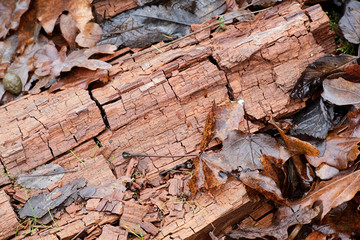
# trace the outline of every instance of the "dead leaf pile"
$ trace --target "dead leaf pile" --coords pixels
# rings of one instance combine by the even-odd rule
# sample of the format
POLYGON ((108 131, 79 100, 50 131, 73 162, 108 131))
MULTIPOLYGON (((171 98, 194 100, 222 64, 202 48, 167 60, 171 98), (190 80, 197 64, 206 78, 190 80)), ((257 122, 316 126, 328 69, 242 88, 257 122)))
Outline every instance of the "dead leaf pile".
POLYGON ((265 133, 246 134, 240 130, 246 121, 246 115, 241 102, 234 102, 221 106, 213 106, 208 116, 201 145, 201 155, 194 159, 195 173, 191 179, 189 185, 193 194, 202 189, 214 190, 226 182, 229 176, 235 176, 247 186, 280 205, 272 221, 271 225, 265 228, 242 228, 232 231, 230 236, 234 238, 262 238, 266 235, 281 239, 288 239, 288 227, 295 225, 312 223, 316 218, 322 220, 330 211, 351 200, 359 190, 359 174, 357 163, 360 152, 359 124, 360 114, 359 110, 351 111, 351 106, 357 107, 360 88, 359 65, 354 65, 355 56, 333 56, 321 58, 308 66, 299 79, 291 95, 302 98, 309 97, 323 89, 323 93, 315 100, 309 102, 308 107, 295 115, 288 135, 271 117, 269 123, 280 133, 277 139, 265 133))

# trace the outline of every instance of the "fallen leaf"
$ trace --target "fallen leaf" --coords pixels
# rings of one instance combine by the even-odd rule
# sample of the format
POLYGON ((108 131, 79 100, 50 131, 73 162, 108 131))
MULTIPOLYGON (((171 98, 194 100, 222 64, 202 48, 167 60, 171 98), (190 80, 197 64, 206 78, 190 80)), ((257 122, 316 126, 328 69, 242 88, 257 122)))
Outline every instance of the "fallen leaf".
POLYGON ((325 163, 340 170, 344 170, 348 167, 348 163, 355 161, 360 153, 358 149, 358 143, 360 142, 360 138, 354 137, 341 137, 334 133, 328 136, 326 140, 326 148, 323 156, 319 157, 312 156, 306 155, 306 157, 310 164, 315 167, 319 167, 321 163, 325 163))
POLYGON ((226 4, 225 0, 211 1, 192 1, 174 0, 165 6, 161 5, 144 6, 124 12, 108 20, 101 24, 104 33, 118 33, 110 35, 104 35, 98 44, 109 43, 118 46, 122 45, 132 47, 144 47, 154 43, 176 39, 186 35, 190 33, 190 24, 198 24, 220 14, 224 13, 226 9, 226 4), (185 11, 184 9, 192 11, 185 11))
POLYGON ((353 239, 360 235, 360 228, 359 230, 360 222, 360 216, 358 208, 359 206, 359 197, 355 196, 351 201, 345 202, 330 211, 319 224, 314 224, 314 228, 319 230, 326 228, 326 233, 331 234, 337 234, 341 233, 345 235, 343 239, 346 237, 353 239))
POLYGON ((93 17, 91 9, 91 5, 92 0, 66 0, 62 1, 52 0, 35 0, 36 16, 42 26, 46 32, 46 33, 51 34, 58 18, 62 12, 67 11, 71 14, 72 18, 76 21, 76 26, 82 33, 84 30, 86 25, 93 17))
POLYGON ((338 174, 339 172, 340 171, 336 168, 328 165, 329 164, 323 163, 321 165, 315 169, 316 176, 320 178, 322 180, 328 180, 332 178, 338 174))
POLYGON ((339 21, 339 26, 345 38, 350 42, 355 44, 359 44, 360 42, 360 21, 359 23, 360 15, 360 2, 354 0, 350 0, 346 5, 344 14, 339 21))
POLYGON ((103 37, 99 44, 109 43, 118 46, 123 45, 131 47, 144 47, 154 43, 168 40, 169 38, 174 39, 184 36, 190 33, 190 24, 198 24, 202 22, 197 16, 180 8, 173 8, 169 7, 152 5, 153 6, 146 6, 132 10, 127 11, 116 16, 108 20, 101 24, 104 33, 109 33, 116 32, 120 34, 109 36, 103 36, 103 37))
POLYGON ((320 97, 316 102, 311 104, 301 111, 294 116, 293 123, 294 127, 290 131, 290 135, 305 135, 310 136, 316 138, 325 139, 328 133, 329 129, 333 126, 330 114, 329 113, 329 108, 332 108, 325 105, 320 97))
POLYGON ((255 239, 256 238, 263 238, 266 236, 271 236, 277 239, 288 239, 288 227, 299 224, 307 224, 311 222, 313 218, 317 217, 321 211, 320 207, 311 208, 311 206, 307 206, 300 208, 297 212, 293 212, 291 208, 286 206, 284 206, 279 208, 276 212, 272 223, 269 227, 263 228, 250 228, 244 229, 234 230, 230 232, 229 237, 236 239, 245 238, 255 239))
POLYGON ((22 186, 26 188, 37 189, 44 189, 62 179, 66 172, 64 168, 57 164, 45 164, 26 174, 22 174, 16 177, 16 182, 22 186))
POLYGON ((66 57, 66 46, 63 46, 59 53, 53 44, 48 44, 45 48, 40 50, 36 53, 34 57, 36 60, 34 64, 36 68, 35 73, 39 76, 45 76, 49 75, 54 76, 59 76, 61 72, 65 72, 69 71, 74 67, 83 67, 91 70, 102 69, 109 69, 111 66, 111 64, 98 60, 94 59, 89 59, 89 57, 96 53, 103 53, 112 54, 116 49, 116 47, 112 45, 102 45, 94 47, 95 48, 77 50, 72 52, 66 57))
POLYGON ((342 127, 347 129, 344 132, 340 133, 340 136, 345 137, 355 137, 360 138, 360 109, 358 109, 347 114, 347 118, 349 122, 350 123, 342 127))
POLYGON ((257 170, 253 171, 245 171, 240 173, 239 180, 247 186, 251 188, 264 195, 265 197, 283 205, 288 205, 288 201, 283 197, 281 190, 277 184, 272 177, 266 176, 259 171, 260 170, 257 170))
POLYGON ((101 28, 97 23, 90 22, 85 25, 84 31, 83 31, 77 35, 75 40, 78 44, 79 46, 84 47, 89 47, 87 48, 95 47, 97 42, 101 39, 103 32, 101 28))
POLYGON ((213 139, 217 138, 221 141, 224 141, 230 131, 239 129, 239 125, 244 119, 244 112, 243 105, 239 102, 234 101, 220 106, 213 105, 207 117, 205 128, 203 135, 202 141, 200 146, 200 150, 202 153, 213 139))
POLYGON ((75 40, 79 30, 78 29, 76 26, 76 21, 73 19, 71 14, 62 14, 60 17, 60 29, 62 33, 62 35, 67 42, 69 46, 70 49, 74 49, 76 47, 75 40))
POLYGON ((340 78, 330 80, 324 79, 323 84, 324 91, 321 95, 324 99, 332 103, 340 106, 347 105, 359 104, 360 102, 360 83, 354 83, 346 80, 340 77, 340 78))
POLYGON ((325 56, 318 59, 312 63, 308 65, 302 73, 300 77, 297 81, 290 95, 293 98, 303 98, 310 97, 317 92, 321 90, 322 85, 322 81, 330 74, 342 71, 344 68, 357 58, 353 56, 347 55, 342 55, 338 56, 325 56))
POLYGON ((292 155, 291 161, 293 164, 295 168, 297 175, 300 177, 302 186, 306 189, 310 189, 311 186, 316 176, 312 168, 309 163, 304 160, 302 162, 302 157, 301 159, 300 155, 294 155, 293 157, 292 155))
POLYGON ((28 90, 27 84, 29 77, 29 72, 33 71, 34 70, 33 61, 34 54, 40 49, 44 48, 48 43, 48 40, 43 36, 39 36, 38 40, 37 41, 30 44, 25 48, 23 54, 19 56, 16 57, 6 71, 16 74, 20 77, 23 86, 23 90, 28 90))
POLYGON ((206 123, 205 121, 205 126, 201 143, 200 144, 200 152, 206 151, 205 150, 213 138, 215 134, 215 130, 216 114, 216 106, 217 105, 213 104, 207 116, 206 123))
POLYGON ((239 125, 244 119, 244 112, 243 105, 239 102, 231 102, 220 106, 216 106, 215 109, 216 113, 215 118, 215 133, 214 138, 219 138, 223 142, 226 138, 229 132, 233 130, 237 130, 239 129, 239 125))
POLYGON ((360 78, 360 65, 356 65, 358 64, 354 65, 351 65, 344 68, 345 72, 349 74, 358 78, 360 78))
POLYGON ((223 143, 223 147, 220 152, 205 152, 200 156, 207 161, 220 167, 223 171, 228 172, 235 170, 249 169, 251 170, 264 169, 260 160, 263 154, 266 154, 278 158, 286 159, 284 156, 290 156, 283 149, 276 141, 275 139, 268 135, 264 134, 259 134, 249 135, 243 134, 238 131, 231 131, 228 136, 223 143))
POLYGON ((77 199, 78 195, 78 191, 86 185, 87 181, 85 178, 79 178, 70 182, 63 187, 54 189, 51 193, 43 193, 32 197, 28 200, 23 208, 19 210, 19 214, 20 218, 31 217, 36 217, 38 223, 43 224, 47 224, 52 221, 52 217, 49 212, 50 211, 52 215, 60 209, 65 207, 69 205, 77 199))
POLYGON ((288 227, 299 224, 308 224, 321 213, 321 219, 332 209, 335 208, 345 202, 351 200, 360 188, 360 171, 350 173, 347 171, 342 174, 329 181, 323 182, 320 183, 318 188, 305 197, 294 202, 290 203, 290 207, 284 206, 280 207, 275 214, 272 224, 268 227, 264 228, 249 228, 232 231, 229 236, 233 238, 239 238, 243 237, 248 238, 262 238, 266 236, 272 236, 278 239, 288 239, 288 227))
POLYGON ((83 68, 76 68, 71 71, 71 74, 68 74, 63 77, 61 77, 61 79, 55 83, 50 87, 49 92, 53 92, 62 89, 66 89, 70 88, 77 87, 84 89, 88 89, 89 84, 98 80, 102 80, 105 84, 109 80, 108 71, 104 69, 97 69, 96 71, 90 70, 83 68))
POLYGON ((10 29, 14 30, 18 28, 21 16, 26 12, 29 7, 30 1, 31 0, 2 0, 0 3, 0 12, 1 10, 0 19, 0 38, 2 38, 6 36, 9 30, 10 29))
POLYGON ((291 136, 285 135, 284 131, 281 129, 273 119, 270 119, 269 123, 273 125, 278 131, 283 139, 288 150, 297 154, 304 154, 310 156, 319 156, 321 151, 309 143, 301 140, 297 138, 291 136))

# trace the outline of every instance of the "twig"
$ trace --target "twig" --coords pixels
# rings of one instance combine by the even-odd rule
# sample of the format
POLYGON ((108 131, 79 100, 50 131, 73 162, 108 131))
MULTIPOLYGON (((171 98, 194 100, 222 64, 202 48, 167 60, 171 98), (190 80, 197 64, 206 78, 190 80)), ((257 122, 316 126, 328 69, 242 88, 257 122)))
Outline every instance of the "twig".
POLYGON ((69 173, 73 172, 77 172, 77 170, 72 170, 68 171, 64 171, 51 173, 43 174, 25 175, 27 176, 19 176, 16 178, 22 177, 20 178, 27 177, 36 177, 51 176, 61 174, 69 173))
POLYGON ((123 152, 122 155, 123 158, 141 157, 150 157, 167 158, 173 158, 190 157, 197 157, 201 155, 197 154, 193 154, 175 155, 154 155, 140 154, 125 152, 123 152))
POLYGON ((74 236, 71 240, 76 240, 79 235, 83 233, 83 232, 87 230, 87 229, 85 226, 81 231, 74 236))

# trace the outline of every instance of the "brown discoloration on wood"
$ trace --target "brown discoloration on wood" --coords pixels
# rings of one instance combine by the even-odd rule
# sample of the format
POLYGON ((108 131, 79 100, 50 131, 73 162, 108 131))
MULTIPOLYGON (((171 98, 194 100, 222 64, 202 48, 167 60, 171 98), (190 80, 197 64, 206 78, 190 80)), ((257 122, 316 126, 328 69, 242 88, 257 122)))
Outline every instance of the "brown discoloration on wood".
POLYGON ((130 9, 138 6, 135 0, 102 0, 100 1, 96 1, 92 4, 97 12, 99 14, 104 18, 108 19, 120 13, 130 9))

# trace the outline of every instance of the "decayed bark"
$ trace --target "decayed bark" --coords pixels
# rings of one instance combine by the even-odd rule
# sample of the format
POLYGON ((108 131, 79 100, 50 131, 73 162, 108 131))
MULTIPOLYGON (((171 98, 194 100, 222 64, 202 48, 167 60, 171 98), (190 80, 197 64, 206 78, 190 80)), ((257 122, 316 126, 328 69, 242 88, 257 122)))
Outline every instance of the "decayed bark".
MULTIPOLYGON (((253 22, 241 22, 228 25, 226 31, 210 34, 208 30, 163 49, 143 54, 133 59, 126 55, 114 60, 111 74, 114 80, 104 87, 92 90, 93 101, 86 90, 69 89, 53 94, 45 92, 39 95, 27 96, 0 108, 0 158, 7 172, 13 175, 32 169, 53 159, 52 163, 58 163, 67 170, 78 170, 66 175, 59 185, 81 176, 87 178, 90 185, 105 185, 115 181, 114 173, 117 178, 133 173, 133 165, 129 166, 129 160, 121 157, 123 151, 147 154, 174 155, 198 152, 206 116, 213 102, 217 104, 243 99, 247 113, 257 119, 263 119, 270 111, 275 118, 290 115, 304 107, 304 102, 290 100, 289 92, 307 64, 335 49, 334 41, 328 29, 328 18, 318 5, 303 10, 295 3, 286 3, 258 14, 253 22), (68 151, 73 148, 77 156, 86 163, 86 167, 68 151), (95 142, 91 140, 95 135, 103 147, 98 150, 95 142), (108 120, 104 124, 98 104, 108 120), (95 148, 97 157, 93 158, 95 148), (259 106, 259 100, 265 109, 259 106)), ((79 213, 75 219, 65 214, 58 225, 67 231, 59 232, 48 230, 62 239, 72 237, 85 226, 89 229, 97 224, 113 223, 120 218, 120 223, 140 225, 151 233, 159 232, 155 239, 208 239, 208 232, 215 228, 215 235, 224 234, 225 229, 248 215, 258 204, 248 198, 244 187, 240 182, 232 180, 212 196, 206 193, 196 196, 195 212, 184 207, 173 206, 177 215, 165 216, 160 225, 155 222, 161 220, 147 212, 134 220, 114 214, 107 221, 96 221, 89 217, 98 214, 93 200, 87 205, 88 213, 79 213)), ((171 183, 171 191, 158 173, 185 161, 185 159, 144 158, 132 164, 145 175, 146 182, 154 188, 140 191, 140 203, 171 196, 176 199, 179 186, 185 183, 171 183)), ((123 201, 130 202, 131 196, 124 194, 123 201)), ((120 234, 108 227, 107 234, 120 234)), ((0 184, 8 183, 7 179, 0 178, 0 184)))

